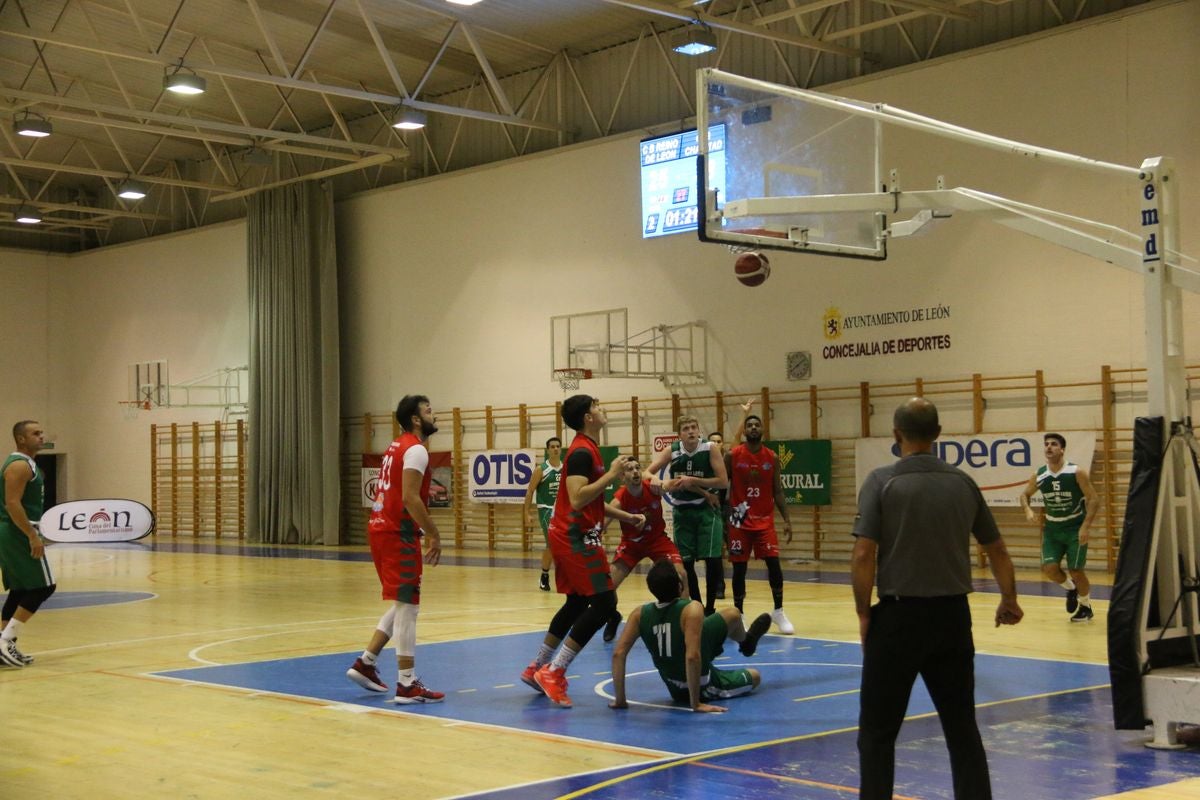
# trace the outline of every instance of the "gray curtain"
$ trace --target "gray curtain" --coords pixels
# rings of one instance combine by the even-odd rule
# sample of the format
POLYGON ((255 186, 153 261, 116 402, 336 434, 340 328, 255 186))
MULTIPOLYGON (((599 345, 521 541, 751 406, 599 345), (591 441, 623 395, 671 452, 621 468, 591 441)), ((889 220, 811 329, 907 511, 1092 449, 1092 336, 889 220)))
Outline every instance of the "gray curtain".
POLYGON ((249 201, 248 244, 250 318, 248 490, 247 506, 248 539, 270 543, 339 544, 339 356, 337 278, 332 187, 309 181, 254 194, 249 201))

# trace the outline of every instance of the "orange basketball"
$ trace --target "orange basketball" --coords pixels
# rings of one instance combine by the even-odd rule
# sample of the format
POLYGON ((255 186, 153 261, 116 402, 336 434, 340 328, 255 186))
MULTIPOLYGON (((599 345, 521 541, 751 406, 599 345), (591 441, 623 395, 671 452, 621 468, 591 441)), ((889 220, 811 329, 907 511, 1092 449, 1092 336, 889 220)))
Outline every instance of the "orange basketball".
POLYGON ((739 255, 735 263, 735 275, 742 284, 751 287, 760 285, 767 280, 770 274, 770 266, 768 258, 765 253, 757 252, 750 252, 739 255))

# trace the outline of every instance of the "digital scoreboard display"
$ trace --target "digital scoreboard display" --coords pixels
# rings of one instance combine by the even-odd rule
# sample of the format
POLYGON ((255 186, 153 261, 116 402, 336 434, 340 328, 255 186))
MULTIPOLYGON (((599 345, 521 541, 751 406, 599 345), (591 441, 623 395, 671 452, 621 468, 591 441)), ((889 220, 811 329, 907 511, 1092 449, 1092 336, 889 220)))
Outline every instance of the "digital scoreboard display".
MULTIPOLYGON (((641 142, 642 238, 648 238, 697 230, 702 199, 698 196, 696 158, 699 154, 698 133, 695 129, 646 139, 641 142)), ((708 145, 708 185, 723 194, 725 187, 725 125, 719 124, 710 127, 708 145)))

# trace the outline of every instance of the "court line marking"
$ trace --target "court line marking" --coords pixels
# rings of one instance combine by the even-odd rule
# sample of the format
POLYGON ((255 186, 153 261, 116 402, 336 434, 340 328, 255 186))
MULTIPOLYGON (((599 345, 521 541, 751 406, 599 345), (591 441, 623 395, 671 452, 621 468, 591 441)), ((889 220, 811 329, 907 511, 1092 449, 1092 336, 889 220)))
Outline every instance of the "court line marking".
MULTIPOLYGON (((566 794, 557 796, 555 800, 574 800, 599 790, 670 768, 689 765, 701 760, 810 739, 858 731, 857 725, 828 731, 811 733, 702 752, 676 760, 651 766, 566 794)), ((1096 685, 1036 694, 976 704, 977 709, 1018 702, 1110 688, 1110 684, 1096 685)), ((904 721, 925 719, 937 716, 936 710, 918 715, 906 716, 904 721)), ((788 780, 787 776, 775 776, 763 772, 764 776, 788 780)))
MULTIPOLYGON (((567 742, 587 748, 626 755, 659 758, 675 758, 681 754, 647 748, 641 748, 561 734, 449 717, 427 716, 413 713, 394 705, 390 707, 360 706, 367 713, 383 714, 391 717, 402 716, 411 720, 421 720, 444 727, 455 726, 501 731, 544 740, 567 742)), ((198 688, 221 691, 252 697, 262 697, 285 700, 337 711, 344 701, 334 701, 303 695, 208 682, 156 673, 123 673, 97 669, 98 673, 119 677, 168 682, 198 688)))
MULTIPOLYGON (((834 784, 753 770, 699 762, 692 765, 701 768, 710 769, 763 778, 770 780, 832 790, 839 793, 847 792, 854 796, 859 794, 859 788, 834 784)), ((898 794, 893 794, 893 800, 919 800, 921 799, 898 794)))
MULTIPOLYGON (((757 662, 752 664, 746 663, 727 665, 721 668, 739 669, 765 667, 845 667, 858 670, 863 668, 858 664, 834 662, 757 662)), ((638 706, 692 714, 692 709, 678 704, 663 704, 627 699, 627 705, 638 706)), ((604 687, 612 683, 612 678, 596 683, 593 689, 595 694, 607 700, 615 699, 613 695, 604 691, 604 687)), ((794 702, 820 699, 860 691, 856 689, 845 692, 840 692, 806 697, 794 698, 794 702)), ((626 679, 650 674, 658 676, 657 668, 628 673, 626 679)), ((715 698, 713 702, 725 702, 715 698)))

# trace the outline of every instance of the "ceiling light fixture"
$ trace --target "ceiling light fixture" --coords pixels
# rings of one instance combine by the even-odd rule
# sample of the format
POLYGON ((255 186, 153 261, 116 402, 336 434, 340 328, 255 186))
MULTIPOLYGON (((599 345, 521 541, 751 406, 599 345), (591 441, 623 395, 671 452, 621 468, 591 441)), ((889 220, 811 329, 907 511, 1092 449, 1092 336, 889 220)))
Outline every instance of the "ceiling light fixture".
POLYGON ((402 130, 417 130, 425 127, 427 123, 427 115, 421 111, 401 106, 396 112, 393 118, 392 127, 402 130))
POLYGON ((37 113, 27 111, 15 118, 13 123, 15 131, 20 135, 29 137, 40 138, 48 136, 53 132, 52 124, 45 118, 37 113))
POLYGON ((206 80, 184 65, 181 59, 179 64, 172 68, 168 67, 164 74, 163 83, 164 89, 177 94, 192 95, 204 93, 206 89, 206 80))
POLYGON ((466 6, 473 6, 483 1, 481 0, 446 0, 447 2, 455 5, 466 6))
POLYGON ((672 49, 678 53, 691 56, 702 55, 716 50, 718 46, 717 37, 703 22, 688 26, 673 39, 672 49))
POLYGON ((132 200, 138 200, 142 199, 146 196, 148 191, 146 185, 128 177, 117 186, 117 196, 123 199, 132 200))
POLYGON ((42 222, 42 215, 37 209, 30 205, 20 205, 16 210, 14 217, 17 222, 23 224, 37 224, 42 222))

